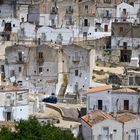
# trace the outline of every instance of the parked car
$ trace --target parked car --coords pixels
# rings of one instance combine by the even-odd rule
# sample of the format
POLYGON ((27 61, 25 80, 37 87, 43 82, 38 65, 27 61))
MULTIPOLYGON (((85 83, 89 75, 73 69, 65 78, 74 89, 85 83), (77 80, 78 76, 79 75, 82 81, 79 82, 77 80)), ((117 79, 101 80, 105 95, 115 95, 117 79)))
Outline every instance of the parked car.
POLYGON ((43 102, 54 103, 56 104, 57 102, 57 97, 53 96, 51 96, 46 98, 45 98, 42 100, 43 102))

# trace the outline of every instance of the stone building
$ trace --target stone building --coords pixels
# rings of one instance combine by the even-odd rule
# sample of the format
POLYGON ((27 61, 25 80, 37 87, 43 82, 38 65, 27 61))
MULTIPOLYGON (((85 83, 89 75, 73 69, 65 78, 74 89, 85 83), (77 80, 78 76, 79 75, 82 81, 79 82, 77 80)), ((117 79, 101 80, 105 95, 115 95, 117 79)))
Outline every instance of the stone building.
MULTIPOLYGON (((123 62, 123 64, 130 65, 134 66, 139 67, 139 63, 140 59, 139 60, 140 55, 139 52, 140 46, 139 48, 140 42, 139 37, 140 29, 140 25, 136 23, 124 22, 113 22, 112 25, 112 30, 111 45, 112 52, 114 50, 116 53, 116 59, 118 58, 117 62, 123 62), (136 59, 134 61, 134 58, 138 58, 136 59), (118 56, 117 54, 118 52, 118 56)), ((114 58, 115 60, 115 57, 114 58)))

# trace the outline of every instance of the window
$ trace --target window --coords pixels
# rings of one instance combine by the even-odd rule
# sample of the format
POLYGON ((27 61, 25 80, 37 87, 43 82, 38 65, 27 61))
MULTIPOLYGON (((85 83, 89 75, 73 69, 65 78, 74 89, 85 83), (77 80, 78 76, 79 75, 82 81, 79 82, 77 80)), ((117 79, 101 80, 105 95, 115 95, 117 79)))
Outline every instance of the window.
POLYGON ((88 5, 85 5, 85 9, 88 10, 88 5))
POLYGON ((39 59, 43 59, 43 52, 40 52, 38 53, 39 59))
POLYGON ((75 76, 78 76, 79 73, 78 70, 75 70, 75 76))
POLYGON ((123 27, 120 27, 120 32, 123 32, 123 27))
POLYGON ((15 27, 15 24, 13 24, 13 27, 15 27))
POLYGON ((98 110, 102 110, 102 100, 98 100, 98 110))
POLYGON ((18 52, 18 61, 23 61, 23 59, 22 52, 18 52))
POLYGON ((88 19, 84 19, 84 26, 89 26, 88 21, 88 19))
POLYGON ((126 9, 123 9, 123 15, 126 15, 126 9))
POLYGON ((22 86, 22 81, 19 81, 17 82, 19 86, 22 86))
POLYGON ((5 73, 4 72, 5 70, 4 65, 1 65, 1 72, 5 73))
POLYGON ((21 72, 22 70, 22 68, 20 66, 18 71, 21 72))
POLYGON ((133 76, 129 76, 129 80, 128 78, 129 82, 129 85, 134 85, 135 83, 135 77, 133 76))
POLYGON ((129 110, 129 100, 124 100, 124 110, 129 110))
POLYGON ((12 93, 7 93, 6 96, 7 99, 11 99, 11 95, 10 94, 12 93))
POLYGON ((109 17, 109 10, 106 10, 106 17, 109 17))
POLYGON ((126 47, 127 47, 127 42, 123 42, 123 46, 126 47))
POLYGON ((49 72, 49 69, 47 69, 47 72, 49 72))
POLYGON ((19 94, 18 97, 18 101, 22 101, 23 99, 23 98, 22 94, 19 94))
POLYGON ((40 74, 43 70, 43 68, 41 67, 39 67, 39 72, 40 74))
POLYGON ((102 130, 102 137, 103 135, 106 139, 109 135, 109 127, 103 127, 102 130))
POLYGON ((138 134, 138 130, 134 129, 131 129, 130 138, 130 140, 138 140, 139 138, 138 134))

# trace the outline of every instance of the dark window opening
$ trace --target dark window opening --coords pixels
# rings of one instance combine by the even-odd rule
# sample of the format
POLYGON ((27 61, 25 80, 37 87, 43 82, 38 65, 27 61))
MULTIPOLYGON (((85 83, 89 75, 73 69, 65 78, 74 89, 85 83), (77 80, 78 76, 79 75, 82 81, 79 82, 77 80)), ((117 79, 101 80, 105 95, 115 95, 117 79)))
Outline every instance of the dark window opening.
POLYGON ((23 71, 22 70, 20 66, 19 68, 19 72, 23 71))
POLYGON ((41 67, 39 67, 39 72, 40 74, 43 70, 43 68, 41 67))
POLYGON ((75 76, 78 76, 79 73, 78 70, 75 70, 75 76))
POLYGON ((85 5, 85 9, 88 10, 88 5, 85 5))
POLYGON ((22 86, 22 81, 19 81, 17 82, 19 86, 22 86))
POLYGON ((121 50, 121 56, 120 61, 123 62, 130 62, 131 60, 132 51, 130 50, 121 50))
POLYGON ((102 110, 102 100, 98 100, 98 110, 102 110))
POLYGON ((129 110, 129 100, 124 100, 124 110, 129 110))
POLYGON ((43 59, 43 52, 40 52, 38 53, 39 59, 43 59))
POLYGON ((23 61, 23 59, 22 52, 18 52, 18 61, 23 61))
POLYGON ((88 21, 88 19, 84 19, 84 26, 89 26, 88 21))

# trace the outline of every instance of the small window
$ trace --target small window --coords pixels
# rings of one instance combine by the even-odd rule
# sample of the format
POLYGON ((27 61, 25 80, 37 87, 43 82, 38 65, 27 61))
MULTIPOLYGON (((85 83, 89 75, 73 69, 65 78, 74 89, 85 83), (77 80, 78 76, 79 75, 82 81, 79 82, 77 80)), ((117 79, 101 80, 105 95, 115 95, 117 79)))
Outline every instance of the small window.
POLYGON ((19 81, 17 82, 19 86, 22 86, 22 81, 19 81))
POLYGON ((85 9, 88 10, 88 5, 85 5, 85 9))
POLYGON ((41 67, 39 67, 39 72, 40 74, 43 70, 43 68, 41 67))
POLYGON ((47 72, 49 72, 49 69, 47 69, 47 72))
POLYGON ((7 93, 6 96, 7 99, 11 99, 11 97, 10 93, 7 93))
POLYGON ((43 52, 39 52, 38 55, 40 60, 41 59, 43 58, 43 52))
POLYGON ((13 24, 13 27, 15 27, 15 24, 13 24))
POLYGON ((103 104, 102 100, 98 100, 98 110, 102 110, 103 106, 103 104))
POLYGON ((123 42, 123 46, 126 47, 127 47, 127 42, 123 42))
POLYGON ((18 101, 22 101, 23 99, 23 98, 22 94, 19 94, 18 97, 18 101))
POLYGON ((23 52, 18 52, 18 61, 23 61, 23 52))
POLYGON ((20 68, 19 66, 19 72, 23 71, 22 70, 21 66, 20 68))
POLYGON ((75 70, 75 76, 78 76, 78 70, 75 70))

